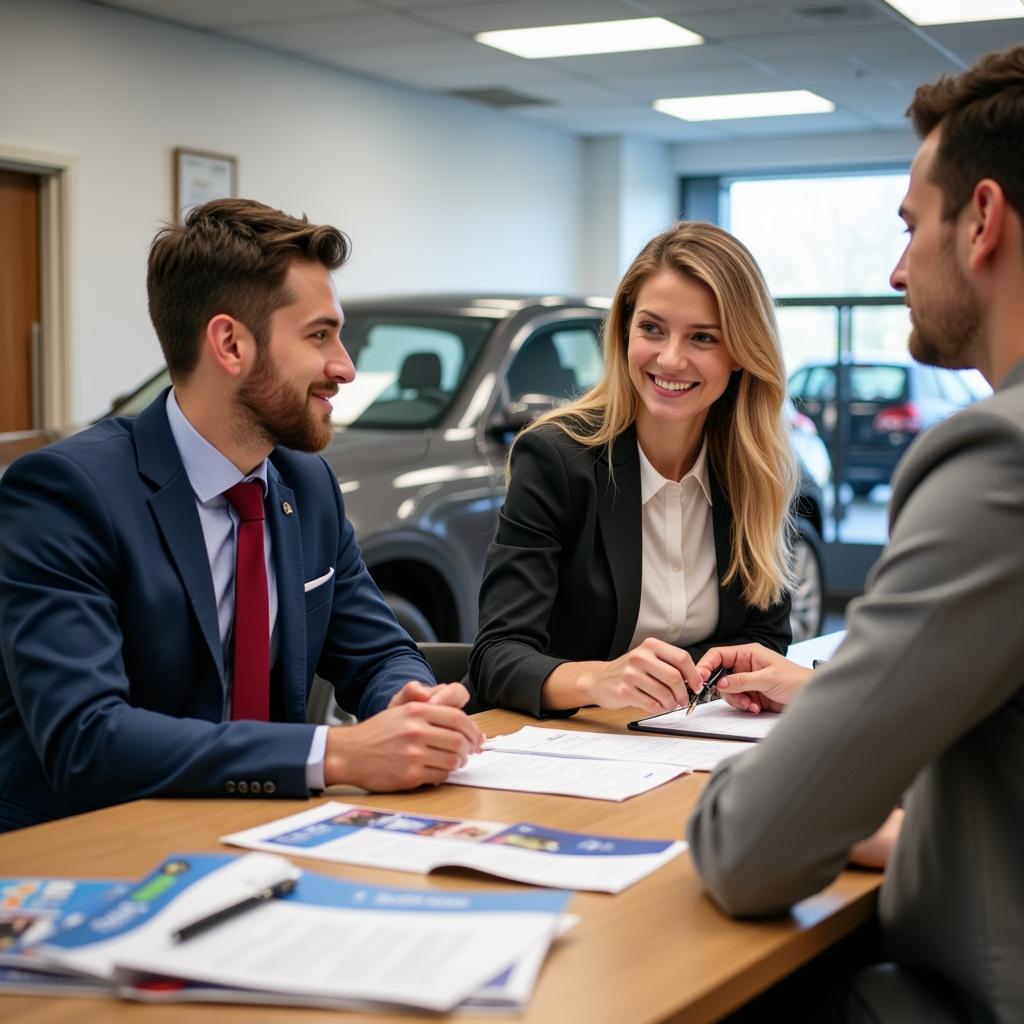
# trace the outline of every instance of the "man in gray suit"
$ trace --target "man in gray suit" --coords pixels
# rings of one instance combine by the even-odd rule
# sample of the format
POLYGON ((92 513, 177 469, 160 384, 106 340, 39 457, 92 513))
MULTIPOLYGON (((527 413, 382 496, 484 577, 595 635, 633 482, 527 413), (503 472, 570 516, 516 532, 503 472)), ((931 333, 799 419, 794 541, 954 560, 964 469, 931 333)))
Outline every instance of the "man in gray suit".
POLYGON ((900 211, 911 237, 891 279, 913 311, 910 353, 922 363, 953 368, 978 367, 996 390, 994 395, 930 430, 913 445, 893 479, 889 545, 869 579, 866 595, 850 605, 847 637, 830 663, 813 674, 758 646, 711 650, 697 666, 704 671, 723 664, 734 671, 719 687, 728 701, 747 710, 785 710, 772 734, 751 753, 730 760, 713 775, 688 826, 698 871, 715 901, 730 915, 775 914, 828 885, 850 860, 887 866, 879 909, 883 938, 893 963, 871 969, 858 978, 847 1010, 853 1020, 1024 1022, 1024 496, 1024 46, 985 57, 963 74, 918 88, 909 112, 923 141, 912 166, 909 190, 900 211))

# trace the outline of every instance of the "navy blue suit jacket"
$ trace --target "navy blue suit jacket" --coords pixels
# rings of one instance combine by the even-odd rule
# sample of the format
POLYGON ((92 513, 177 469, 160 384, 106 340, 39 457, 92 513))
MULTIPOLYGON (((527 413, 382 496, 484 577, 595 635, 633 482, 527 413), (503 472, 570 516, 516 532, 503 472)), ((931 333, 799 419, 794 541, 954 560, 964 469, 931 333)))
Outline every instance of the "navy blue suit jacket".
POLYGON ((244 790, 295 798, 307 796, 305 769, 314 727, 305 723, 306 701, 315 672, 333 683, 339 705, 363 718, 379 711, 410 678, 433 682, 431 672, 391 613, 362 561, 334 474, 321 457, 278 448, 270 457, 267 509, 278 588, 278 658, 275 672, 282 722, 224 721, 228 693, 211 575, 195 500, 167 421, 164 393, 135 419, 114 419, 17 460, 0 480, 0 831, 114 803, 152 796, 224 796, 244 790), (320 579, 332 568, 335 574, 323 584, 304 593, 304 582, 320 579))

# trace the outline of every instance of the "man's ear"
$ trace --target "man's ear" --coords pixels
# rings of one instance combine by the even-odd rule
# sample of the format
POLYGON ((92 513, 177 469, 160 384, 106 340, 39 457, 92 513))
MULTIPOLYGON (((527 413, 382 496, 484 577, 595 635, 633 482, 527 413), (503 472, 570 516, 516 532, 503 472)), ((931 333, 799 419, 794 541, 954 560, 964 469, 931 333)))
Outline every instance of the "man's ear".
POLYGON ((205 347, 217 367, 230 376, 238 376, 251 358, 255 349, 254 340, 248 330, 242 322, 226 314, 217 314, 207 323, 204 340, 205 347))
POLYGON ((983 179, 978 182, 963 214, 967 221, 966 253, 967 263, 970 270, 977 272, 994 259, 1004 239, 1008 206, 1001 186, 992 179, 983 179))

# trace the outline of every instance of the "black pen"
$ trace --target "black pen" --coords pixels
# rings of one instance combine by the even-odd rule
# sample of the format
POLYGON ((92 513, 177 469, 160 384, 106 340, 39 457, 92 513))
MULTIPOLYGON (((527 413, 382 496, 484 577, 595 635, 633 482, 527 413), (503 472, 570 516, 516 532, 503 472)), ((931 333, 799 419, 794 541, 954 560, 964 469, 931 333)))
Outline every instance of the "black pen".
POLYGON ((710 699, 711 691, 722 676, 728 673, 728 669, 724 666, 720 666, 713 671, 706 682, 700 690, 691 696, 685 714, 688 716, 694 709, 698 705, 705 702, 710 699))
POLYGON ((174 942, 184 942, 213 927, 271 899, 286 895, 296 888, 296 879, 287 879, 255 894, 190 923, 172 933, 171 937, 174 942))

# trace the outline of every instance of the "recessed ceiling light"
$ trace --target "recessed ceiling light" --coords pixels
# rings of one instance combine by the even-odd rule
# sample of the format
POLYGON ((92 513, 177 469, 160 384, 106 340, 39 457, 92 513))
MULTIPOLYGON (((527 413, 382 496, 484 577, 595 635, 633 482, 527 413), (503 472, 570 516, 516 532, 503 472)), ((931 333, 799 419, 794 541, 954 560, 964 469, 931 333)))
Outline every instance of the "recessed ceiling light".
POLYGON ((645 18, 483 32, 474 36, 476 41, 518 56, 531 59, 659 49, 703 44, 703 37, 665 19, 653 17, 645 18))
POLYGON ((652 104, 656 110, 687 121, 701 121, 780 116, 800 114, 833 112, 835 108, 832 102, 814 93, 804 90, 783 91, 658 99, 652 104))
POLYGON ((1024 6, 1020 0, 971 0, 970 4, 963 0, 887 0, 888 4, 916 24, 921 26, 1016 19, 1024 18, 1024 6))

